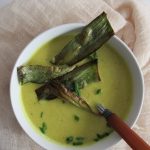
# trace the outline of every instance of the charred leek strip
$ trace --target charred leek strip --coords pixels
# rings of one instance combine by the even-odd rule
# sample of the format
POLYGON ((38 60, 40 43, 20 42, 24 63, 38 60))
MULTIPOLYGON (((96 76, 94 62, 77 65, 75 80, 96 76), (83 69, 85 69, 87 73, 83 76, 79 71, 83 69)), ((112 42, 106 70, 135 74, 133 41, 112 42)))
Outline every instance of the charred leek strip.
POLYGON ((21 84, 24 84, 29 82, 41 84, 41 83, 45 83, 52 79, 65 74, 68 72, 72 71, 75 67, 76 66, 69 67, 65 65, 59 66, 51 65, 53 66, 47 66, 33 65, 30 65, 26 66, 21 66, 17 68, 17 70, 18 78, 21 84))
MULTIPOLYGON (((68 78, 68 84, 70 84, 70 86, 76 84, 76 86, 80 89, 84 88, 86 85, 92 82, 96 82, 100 81, 100 77, 98 71, 97 60, 95 60, 87 64, 91 64, 90 63, 92 64, 87 68, 86 68, 77 74, 72 78, 68 78)), ((66 84, 65 84, 68 89, 70 89, 66 84)))
POLYGON ((114 32, 108 20, 105 12, 104 12, 96 18, 90 23, 82 29, 81 33, 75 36, 75 38, 68 43, 62 50, 58 55, 56 55, 52 62, 55 64, 60 65, 64 64, 73 65, 85 58, 94 52, 99 48, 114 35, 114 32))
MULTIPOLYGON (((62 76, 57 78, 57 80, 65 85, 65 87, 71 91, 76 91, 74 85, 76 84, 80 90, 82 88, 88 84, 92 82, 95 82, 100 81, 99 72, 98 74, 97 60, 93 60, 93 61, 87 63, 81 66, 77 67, 73 70, 62 76)), ((39 100, 42 99, 53 99, 57 97, 53 94, 53 92, 49 90, 49 83, 46 84, 37 89, 36 90, 36 94, 39 100)))
POLYGON ((65 86, 58 81, 54 80, 50 82, 49 86, 49 90, 53 92, 53 94, 62 99, 71 103, 76 106, 80 108, 82 108, 93 113, 95 113, 86 101, 80 97, 76 95, 72 92, 65 88, 65 86))

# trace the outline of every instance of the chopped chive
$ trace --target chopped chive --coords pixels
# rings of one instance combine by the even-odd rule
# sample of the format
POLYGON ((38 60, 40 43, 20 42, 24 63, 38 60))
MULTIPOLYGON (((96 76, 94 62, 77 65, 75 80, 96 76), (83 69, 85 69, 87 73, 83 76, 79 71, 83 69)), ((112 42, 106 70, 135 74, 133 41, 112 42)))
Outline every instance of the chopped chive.
POLYGON ((43 122, 41 127, 39 127, 40 130, 44 135, 47 129, 47 126, 45 122, 43 122))
POLYGON ((110 133, 107 132, 102 134, 97 134, 97 137, 100 139, 105 137, 109 135, 110 133))
POLYGON ((101 93, 101 89, 97 89, 95 93, 97 95, 101 93))
POLYGON ((94 139, 95 143, 96 142, 100 140, 97 138, 94 139))
POLYGON ((79 84, 75 82, 74 84, 75 88, 74 86, 75 90, 75 92, 77 96, 80 96, 80 90, 78 85, 79 84))
POLYGON ((95 141, 96 141, 96 142, 105 137, 109 135, 111 133, 106 132, 102 134, 97 133, 96 136, 97 137, 93 140, 95 141))
POLYGON ((98 133, 96 134, 97 136, 97 138, 101 139, 102 136, 98 133))
POLYGON ((40 131, 44 134, 45 134, 45 132, 42 127, 39 127, 40 131))
POLYGON ((76 137, 70 136, 66 138, 66 143, 71 144, 75 146, 78 145, 82 145, 83 143, 84 137, 78 136, 80 137, 76 137))
POLYGON ((80 120, 79 116, 75 115, 74 116, 74 120, 78 122, 80 120))
POLYGON ((108 133, 107 131, 105 134, 105 136, 109 136, 111 132, 108 133))
POLYGON ((107 121, 106 126, 110 128, 112 127, 108 124, 108 123, 107 121))
POLYGON ((66 103, 65 100, 62 100, 62 103, 65 104, 66 103))
POLYGON ((78 141, 80 142, 73 142, 74 147, 75 146, 82 145, 84 143, 82 142, 78 141))
POLYGON ((76 140, 80 141, 85 139, 83 138, 85 137, 76 137, 76 140))
POLYGON ((41 119, 43 116, 43 112, 41 112, 40 115, 41 119))
POLYGON ((70 136, 66 138, 66 141, 68 144, 73 142, 73 136, 70 136))

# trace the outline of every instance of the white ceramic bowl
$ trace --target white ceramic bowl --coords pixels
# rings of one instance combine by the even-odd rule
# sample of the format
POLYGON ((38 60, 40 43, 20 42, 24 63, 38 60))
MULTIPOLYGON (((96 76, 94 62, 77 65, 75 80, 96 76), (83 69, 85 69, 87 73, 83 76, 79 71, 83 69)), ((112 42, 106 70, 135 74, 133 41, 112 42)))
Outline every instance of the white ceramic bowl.
MULTIPOLYGON (((21 101, 19 94, 19 86, 17 78, 17 66, 19 66, 23 64, 28 61, 28 60, 37 49, 38 48, 43 44, 52 39, 65 33, 70 32, 76 30, 80 30, 84 25, 82 24, 74 23, 72 24, 68 24, 59 26, 46 31, 38 36, 28 44, 24 50, 22 52, 17 60, 12 73, 10 87, 10 94, 12 106, 16 117, 19 123, 24 130, 33 140, 44 148, 46 149, 53 150, 72 150, 76 149, 87 150, 103 150, 115 144, 121 139, 115 132, 113 133, 108 137, 95 144, 89 146, 81 147, 68 147, 54 143, 53 143, 49 141, 44 138, 34 130, 28 122, 26 118, 24 113, 23 113, 20 101, 21 101)), ((143 78, 140 69, 134 56, 131 51, 127 46, 127 45, 120 40, 120 39, 115 36, 114 36, 107 42, 113 47, 114 47, 117 52, 123 57, 127 64, 131 72, 133 80, 133 104, 129 114, 127 118, 126 123, 131 127, 133 126, 137 119, 139 115, 142 106, 143 96, 143 78)))

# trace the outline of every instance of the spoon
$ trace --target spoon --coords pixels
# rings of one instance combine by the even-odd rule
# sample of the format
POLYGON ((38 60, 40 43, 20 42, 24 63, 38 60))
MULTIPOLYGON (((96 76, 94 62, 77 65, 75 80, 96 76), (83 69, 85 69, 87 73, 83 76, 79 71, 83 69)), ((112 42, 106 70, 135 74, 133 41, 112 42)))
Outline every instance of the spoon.
POLYGON ((121 118, 119 118, 116 114, 111 112, 110 110, 106 109, 101 105, 100 104, 96 106, 100 114, 101 115, 105 118, 109 125, 120 135, 133 150, 150 150, 150 146, 141 138, 124 122, 123 122, 121 118))

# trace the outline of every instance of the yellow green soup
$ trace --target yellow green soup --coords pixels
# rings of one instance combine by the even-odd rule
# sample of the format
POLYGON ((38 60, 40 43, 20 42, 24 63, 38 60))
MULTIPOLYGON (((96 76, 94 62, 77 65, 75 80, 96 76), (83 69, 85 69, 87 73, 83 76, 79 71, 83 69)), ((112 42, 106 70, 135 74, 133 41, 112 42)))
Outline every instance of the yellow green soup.
MULTIPOLYGON (((67 102, 64 103, 62 100, 58 98, 54 100, 49 101, 45 100, 38 101, 35 93, 35 89, 42 85, 31 83, 21 86, 21 97, 24 110, 27 117, 29 121, 37 132, 45 136, 48 140, 52 140, 62 144, 71 145, 75 146, 78 145, 86 145, 94 143, 99 141, 104 137, 108 136, 112 130, 107 124, 103 117, 96 116, 79 108, 78 108, 67 102)), ((108 45, 105 45, 97 51, 98 59, 98 65, 101 81, 99 82, 88 84, 85 88, 80 91, 82 97, 86 99, 91 106, 97 103, 103 104, 107 108, 114 112, 122 118, 126 117, 129 111, 132 101, 132 87, 131 76, 127 66, 123 59, 113 48, 108 45)), ((54 39, 43 45, 39 48, 36 52, 29 60, 27 64, 37 65, 50 65, 49 60, 53 58, 63 47, 65 44, 73 38, 73 34, 67 34, 54 39)))

